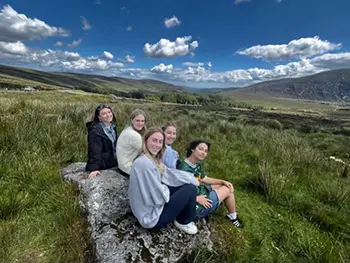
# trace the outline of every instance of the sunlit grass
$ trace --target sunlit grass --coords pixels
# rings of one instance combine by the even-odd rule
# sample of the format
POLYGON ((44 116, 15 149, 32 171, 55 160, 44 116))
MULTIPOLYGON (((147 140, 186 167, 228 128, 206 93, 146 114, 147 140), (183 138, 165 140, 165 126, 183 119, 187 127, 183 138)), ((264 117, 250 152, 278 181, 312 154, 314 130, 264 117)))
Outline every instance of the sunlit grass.
POLYGON ((87 226, 79 211, 76 189, 70 184, 61 181, 59 174, 60 168, 70 163, 86 160, 86 137, 85 122, 91 118, 95 106, 102 102, 109 102, 117 117, 119 131, 127 124, 129 114, 137 107, 143 108, 149 115, 148 126, 159 125, 172 120, 178 124, 178 139, 174 147, 184 156, 186 144, 192 139, 201 138, 209 140, 213 144, 204 166, 209 176, 230 180, 234 184, 239 214, 245 224, 245 228, 240 230, 233 228, 225 218, 225 210, 222 206, 210 219, 215 245, 215 254, 204 250, 196 252, 187 259, 191 262, 350 262, 350 192, 349 177, 343 176, 344 165, 329 160, 329 152, 338 152, 344 155, 348 150, 348 136, 326 134, 301 134, 294 130, 284 129, 275 121, 268 120, 252 125, 242 118, 231 118, 224 112, 211 112, 198 107, 194 108, 159 104, 137 104, 115 101, 108 96, 94 95, 76 95, 52 92, 39 92, 27 94, 18 92, 1 92, 0 101, 0 262, 85 262, 91 253, 87 226))

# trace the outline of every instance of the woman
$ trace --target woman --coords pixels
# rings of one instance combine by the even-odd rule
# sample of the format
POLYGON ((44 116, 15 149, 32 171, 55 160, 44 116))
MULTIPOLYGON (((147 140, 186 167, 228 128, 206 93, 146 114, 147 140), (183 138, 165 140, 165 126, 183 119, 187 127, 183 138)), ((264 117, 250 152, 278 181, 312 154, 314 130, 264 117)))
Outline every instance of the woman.
POLYGON ((166 125, 162 127, 162 129, 165 135, 165 142, 166 148, 163 159, 163 163, 169 168, 176 168, 176 165, 179 158, 179 156, 178 152, 174 150, 171 146, 174 142, 176 140, 176 136, 177 128, 175 124, 171 123, 167 123, 166 125))
POLYGON ((206 157, 210 148, 210 143, 201 140, 191 141, 188 147, 186 155, 187 158, 179 163, 178 168, 192 173, 200 183, 200 185, 197 189, 197 195, 196 199, 197 203, 196 216, 198 218, 204 218, 217 209, 221 201, 223 201, 228 211, 227 217, 235 227, 243 227, 242 223, 238 219, 236 211, 236 205, 233 186, 230 182, 209 177, 205 175, 201 163, 206 157))
POLYGON ((119 170, 123 175, 128 177, 130 173, 132 163, 137 156, 138 156, 141 151, 142 143, 142 136, 145 131, 146 116, 145 112, 139 109, 135 109, 131 114, 130 119, 130 123, 121 133, 119 137, 117 142, 116 153, 118 162, 118 166, 119 170))
POLYGON ((90 172, 89 174, 89 178, 95 177, 99 174, 101 170, 111 168, 117 166, 117 161, 116 157, 115 152, 117 137, 117 132, 116 125, 112 123, 116 120, 111 108, 105 104, 101 104, 96 108, 94 116, 92 121, 85 123, 88 130, 88 159, 87 164, 85 169, 90 172))
POLYGON ((142 148, 142 153, 134 162, 131 169, 128 193, 131 209, 133 213, 138 220, 142 227, 149 229, 156 230, 166 227, 169 222, 174 221, 175 226, 181 230, 189 234, 196 234, 198 230, 194 223, 196 206, 196 188, 199 184, 192 174, 174 169, 169 169, 161 162, 165 148, 163 131, 159 128, 152 128, 144 136, 142 148))

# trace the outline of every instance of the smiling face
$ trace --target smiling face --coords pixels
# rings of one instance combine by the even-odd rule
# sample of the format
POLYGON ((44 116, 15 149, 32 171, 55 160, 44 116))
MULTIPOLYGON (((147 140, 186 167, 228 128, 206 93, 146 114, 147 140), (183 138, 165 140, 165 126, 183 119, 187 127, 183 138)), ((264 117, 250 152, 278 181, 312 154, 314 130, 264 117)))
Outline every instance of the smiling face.
POLYGON ((149 137, 146 142, 146 146, 148 150, 153 156, 157 155, 160 150, 162 149, 164 142, 164 137, 162 133, 160 132, 156 132, 149 137))
POLYGON ((176 127, 172 126, 168 126, 164 132, 165 134, 165 143, 166 145, 170 145, 173 144, 176 139, 176 127))
POLYGON ((103 123, 109 124, 111 123, 113 119, 113 115, 112 111, 108 108, 104 108, 99 111, 99 113, 98 118, 100 122, 105 122, 103 123))
POLYGON ((142 115, 138 115, 134 117, 131 122, 132 122, 132 125, 135 130, 140 131, 144 128, 145 124, 145 117, 142 115))
POLYGON ((192 150, 192 154, 191 154, 195 159, 199 161, 203 161, 206 157, 208 153, 208 145, 205 143, 199 143, 196 148, 192 150))

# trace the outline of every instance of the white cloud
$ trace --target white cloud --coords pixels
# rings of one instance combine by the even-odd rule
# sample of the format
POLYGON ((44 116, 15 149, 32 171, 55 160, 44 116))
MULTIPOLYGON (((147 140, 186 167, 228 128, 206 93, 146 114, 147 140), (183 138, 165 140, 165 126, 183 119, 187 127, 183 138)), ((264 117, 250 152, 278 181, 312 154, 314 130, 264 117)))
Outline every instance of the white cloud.
POLYGON ((81 16, 81 22, 83 25, 82 29, 85 30, 90 30, 92 27, 89 23, 87 19, 83 16, 81 16))
POLYGON ((128 26, 126 29, 126 31, 132 31, 132 26, 128 26))
POLYGON ((192 67, 204 66, 205 64, 206 63, 198 62, 183 62, 182 64, 183 66, 192 67))
POLYGON ((281 3, 283 1, 281 0, 276 0, 277 3, 281 3))
POLYGON ((67 44, 68 47, 73 48, 77 47, 78 46, 82 43, 82 39, 78 39, 80 40, 76 40, 69 44, 67 44))
POLYGON ((198 41, 196 41, 190 42, 192 38, 191 36, 186 36, 184 37, 180 37, 176 38, 175 42, 173 42, 167 39, 160 39, 156 44, 152 44, 146 43, 144 46, 143 50, 146 56, 154 58, 167 57, 173 57, 184 56, 189 54, 194 55, 194 51, 199 46, 198 41))
POLYGON ((245 2, 251 2, 251 0, 236 0, 233 2, 237 5, 238 5, 245 2))
POLYGON ((110 52, 104 51, 102 55, 101 54, 101 58, 108 59, 108 60, 112 60, 114 57, 110 52))
POLYGON ((27 53, 28 51, 27 47, 21 42, 19 41, 15 42, 11 42, 7 43, 7 42, 0 41, 0 52, 7 53, 7 54, 22 55, 27 53))
POLYGON ((184 74, 191 75, 203 75, 209 73, 209 70, 208 70, 203 67, 199 67, 201 66, 197 67, 188 67, 188 69, 184 71, 184 74))
POLYGON ((125 62, 128 63, 134 63, 135 62, 134 58, 136 57, 134 56, 126 55, 124 59, 125 62))
POLYGON ((173 65, 172 64, 166 65, 165 65, 162 63, 157 66, 155 66, 150 70, 153 72, 158 72, 162 73, 166 72, 167 73, 171 73, 172 69, 173 69, 173 65))
POLYGON ((295 58, 305 58, 325 53, 329 51, 335 50, 341 47, 341 44, 332 43, 326 40, 320 40, 318 36, 311 38, 301 38, 297 40, 291 40, 288 44, 276 45, 259 45, 255 46, 242 50, 237 51, 236 53, 241 55, 245 55, 256 58, 268 60, 279 60, 295 58))
POLYGON ((127 63, 134 63, 135 61, 135 56, 127 55, 123 58, 119 58, 116 60, 121 61, 127 63))
POLYGON ((127 7, 123 6, 120 10, 122 12, 130 12, 130 11, 127 7))
POLYGON ((164 23, 165 27, 168 28, 174 27, 181 24, 181 21, 175 16, 171 17, 173 18, 165 18, 164 23))
POLYGON ((55 46, 60 47, 64 46, 64 42, 60 41, 57 41, 55 44, 55 46))
POLYGON ((0 16, 0 41, 11 42, 21 41, 26 40, 36 40, 41 39, 46 37, 59 36, 68 36, 69 32, 63 28, 59 28, 51 26, 40 20, 36 18, 32 19, 22 14, 17 13, 10 5, 6 5, 1 9, 0 16))
POLYGON ((39 50, 41 51, 29 50, 28 52, 20 54, 18 51, 16 54, 7 54, 0 46, 0 60, 10 61, 12 64, 16 62, 20 64, 24 64, 37 65, 44 68, 57 69, 57 70, 78 72, 85 71, 93 72, 98 71, 102 71, 106 72, 113 69, 118 68, 124 67, 124 63, 114 62, 107 60, 103 59, 96 56, 84 57, 80 56, 80 54, 76 52, 72 52, 56 50, 39 50))
POLYGON ((148 78, 152 77, 153 73, 148 69, 134 68, 122 68, 120 69, 115 69, 112 71, 112 75, 116 76, 120 76, 120 75, 124 76, 128 76, 136 78, 148 78))
POLYGON ((324 68, 328 69, 349 68, 350 68, 350 53, 348 52, 346 53, 325 54, 314 58, 310 60, 310 63, 316 67, 324 68))
POLYGON ((122 67, 125 65, 122 63, 116 63, 111 61, 107 61, 102 59, 99 59, 95 60, 96 59, 91 60, 84 58, 78 59, 80 60, 69 62, 67 61, 62 63, 65 69, 74 70, 79 70, 100 71, 104 71, 117 67, 122 67))
POLYGON ((152 78, 179 84, 199 86, 212 84, 218 86, 241 86, 248 85, 264 81, 286 78, 300 77, 318 73, 324 71, 335 68, 350 67, 350 53, 340 53, 336 54, 326 54, 310 59, 305 59, 298 61, 289 63, 282 65, 278 65, 271 69, 259 68, 237 69, 227 71, 215 72, 211 72, 212 63, 208 61, 207 68, 200 66, 187 67, 187 69, 177 68, 171 64, 169 65, 161 64, 150 69, 132 68, 113 69, 113 74, 117 76, 124 76, 136 78, 152 78))

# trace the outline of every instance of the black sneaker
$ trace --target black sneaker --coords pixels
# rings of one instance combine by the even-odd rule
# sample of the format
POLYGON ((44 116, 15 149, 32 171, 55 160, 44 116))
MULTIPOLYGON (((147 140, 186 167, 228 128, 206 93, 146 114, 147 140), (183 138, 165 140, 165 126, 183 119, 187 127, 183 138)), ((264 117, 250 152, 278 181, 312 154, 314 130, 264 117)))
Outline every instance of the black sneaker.
POLYGON ((232 225, 238 228, 243 228, 243 223, 239 220, 238 216, 236 219, 232 219, 229 215, 225 216, 231 221, 232 225))

